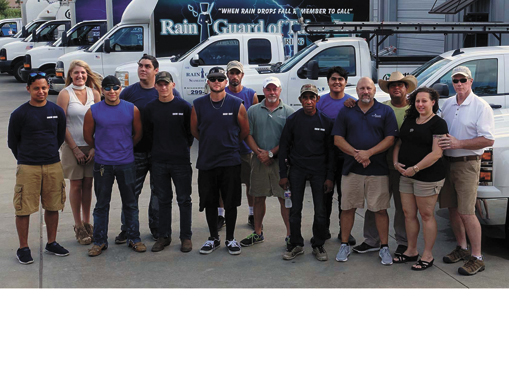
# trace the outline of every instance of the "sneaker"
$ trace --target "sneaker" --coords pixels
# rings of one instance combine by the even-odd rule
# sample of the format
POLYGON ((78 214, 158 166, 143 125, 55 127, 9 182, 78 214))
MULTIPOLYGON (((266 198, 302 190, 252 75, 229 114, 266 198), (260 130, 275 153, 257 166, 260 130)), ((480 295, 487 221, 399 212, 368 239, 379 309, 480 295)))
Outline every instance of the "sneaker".
POLYGON ((287 249, 283 255, 283 259, 286 260, 291 260, 295 258, 296 256, 301 255, 304 253, 303 248, 300 246, 293 246, 289 243, 288 242, 287 249))
POLYGON ((354 247, 353 250, 354 252, 363 254, 364 253, 379 251, 380 249, 380 247, 374 247, 369 245, 365 242, 363 242, 363 243, 359 245, 354 247))
POLYGON ((209 254, 213 252, 215 250, 220 247, 220 241, 221 240, 210 237, 209 238, 203 245, 200 250, 200 254, 209 254))
POLYGON ((394 256, 397 257, 403 256, 403 254, 407 249, 408 247, 404 245, 398 245, 398 246, 395 252, 394 251, 394 256))
POLYGON ((458 245, 452 252, 447 255, 443 257, 443 262, 446 263, 450 264, 452 263, 456 263, 460 261, 465 261, 465 262, 469 261, 470 255, 470 250, 465 250, 461 248, 462 247, 458 245))
POLYGON ((20 264, 29 264, 33 263, 33 259, 31 255, 31 252, 28 246, 23 248, 19 248, 16 253, 16 256, 20 264))
POLYGON ((312 252, 315 257, 318 261, 326 261, 328 260, 328 256, 326 250, 325 252, 324 246, 318 246, 312 248, 312 252))
POLYGON ((128 246, 130 247, 136 252, 142 253, 146 251, 147 249, 146 245, 142 242, 141 241, 139 242, 134 243, 134 242, 130 240, 128 246))
POLYGON ((68 250, 64 248, 55 241, 50 244, 48 243, 46 244, 45 251, 46 253, 51 254, 62 257, 70 255, 68 250))
POLYGON ((241 247, 239 243, 234 239, 230 240, 232 241, 225 240, 225 244, 228 250, 231 255, 237 255, 241 253, 241 247))
POLYGON ((225 218, 223 216, 219 215, 218 217, 217 226, 218 230, 221 230, 225 225, 225 218))
POLYGON ((256 244, 264 242, 264 239, 263 232, 259 235, 255 232, 252 233, 242 240, 241 239, 240 245, 244 247, 248 247, 256 244))
POLYGON ((349 244, 341 244, 341 245, 338 252, 336 256, 336 261, 340 262, 344 262, 348 260, 348 257, 351 253, 351 248, 349 244))
POLYGON ((385 246, 381 248, 379 252, 379 256, 383 265, 391 265, 393 264, 393 260, 388 247, 385 246))
POLYGON ((81 245, 89 245, 92 241, 92 239, 88 233, 84 226, 74 226, 74 230, 76 239, 81 245))
POLYGON ((191 239, 184 239, 182 240, 181 241, 181 246, 180 251, 186 253, 191 251, 192 249, 192 243, 191 239))
POLYGON ((471 256, 470 257, 467 262, 463 265, 463 267, 458 268, 458 273, 462 275, 474 275, 477 273, 485 270, 485 265, 483 260, 481 259, 480 261, 477 257, 471 256))
POLYGON ((159 252, 163 250, 164 250, 165 247, 170 245, 171 243, 171 238, 169 237, 159 237, 154 244, 151 249, 152 252, 159 252))
POLYGON ((89 223, 84 223, 84 226, 87 232, 92 239, 93 237, 93 225, 92 225, 89 223))
POLYGON ((88 250, 88 254, 90 257, 94 257, 99 255, 103 252, 102 251, 107 249, 108 247, 108 245, 107 244, 103 244, 99 245, 94 244, 93 247, 88 250))
MULTIPOLYGON (((349 237, 348 242, 350 246, 354 246, 356 244, 356 240, 350 233, 349 237)), ((341 233, 339 233, 337 237, 340 242, 342 240, 341 235, 341 233)))
POLYGON ((127 232, 122 230, 115 238, 115 244, 123 244, 127 242, 127 232))
POLYGON ((254 228, 254 215, 248 215, 248 226, 250 226, 253 230, 254 228))

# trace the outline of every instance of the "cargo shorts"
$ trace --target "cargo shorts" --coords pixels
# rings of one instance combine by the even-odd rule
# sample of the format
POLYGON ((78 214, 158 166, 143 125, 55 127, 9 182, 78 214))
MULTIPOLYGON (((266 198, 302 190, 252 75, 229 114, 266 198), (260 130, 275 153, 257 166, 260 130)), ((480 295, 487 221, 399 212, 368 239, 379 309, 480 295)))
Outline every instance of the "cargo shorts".
POLYGON ((13 202, 16 216, 27 216, 39 210, 39 199, 42 203, 42 207, 46 210, 51 211, 63 210, 66 199, 65 183, 61 161, 56 163, 47 165, 27 165, 21 164, 17 166, 16 175, 16 185, 15 185, 13 202))

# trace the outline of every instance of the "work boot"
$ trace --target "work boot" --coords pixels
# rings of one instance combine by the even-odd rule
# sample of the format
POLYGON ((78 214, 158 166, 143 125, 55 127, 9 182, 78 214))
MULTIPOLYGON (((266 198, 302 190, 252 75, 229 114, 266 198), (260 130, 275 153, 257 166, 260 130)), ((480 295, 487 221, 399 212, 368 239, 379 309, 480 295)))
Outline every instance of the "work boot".
POLYGON ((182 240, 181 241, 181 246, 180 250, 185 253, 190 252, 192 249, 192 243, 191 239, 184 239, 182 240))
POLYGON ((169 237, 159 237, 155 243, 154 244, 151 250, 153 252, 159 252, 163 250, 164 250, 165 247, 170 245, 171 243, 171 238, 169 237))
POLYGON ((141 253, 146 251, 147 249, 144 243, 140 241, 141 242, 134 243, 134 242, 130 240, 128 246, 132 248, 135 252, 137 252, 141 253))
POLYGON ((88 250, 88 254, 90 257, 94 257, 99 255, 103 252, 102 251, 107 249, 108 247, 108 245, 107 244, 103 244, 99 245, 94 244, 93 247, 88 250))

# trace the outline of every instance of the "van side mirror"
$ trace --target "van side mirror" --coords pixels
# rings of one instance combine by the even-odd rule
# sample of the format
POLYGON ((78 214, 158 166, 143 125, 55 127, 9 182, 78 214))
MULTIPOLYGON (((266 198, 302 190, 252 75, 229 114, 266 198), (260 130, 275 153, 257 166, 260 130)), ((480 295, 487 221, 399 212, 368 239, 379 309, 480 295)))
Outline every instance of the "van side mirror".
POLYGON ((314 60, 311 60, 297 71, 297 76, 302 79, 305 79, 318 80, 319 72, 318 62, 314 60))
POLYGON ((22 29, 22 35, 21 33, 22 38, 26 38, 28 35, 28 34, 27 30, 25 26, 23 26, 22 29))
POLYGON ((202 65, 203 61, 200 59, 199 54, 195 54, 191 60, 190 61, 190 65, 194 67, 196 67, 200 65, 202 65))
POLYGON ((440 98, 448 98, 449 96, 449 87, 447 84, 443 83, 435 83, 431 88, 437 91, 439 95, 440 98))
POLYGON ((32 34, 32 41, 34 42, 38 42, 39 38, 39 35, 35 30, 32 34))
POLYGON ((109 53, 111 52, 111 48, 110 39, 108 38, 109 39, 105 39, 104 44, 104 51, 105 53, 109 53))
POLYGON ((62 35, 62 46, 67 47, 69 43, 69 38, 67 33, 67 29, 62 35))

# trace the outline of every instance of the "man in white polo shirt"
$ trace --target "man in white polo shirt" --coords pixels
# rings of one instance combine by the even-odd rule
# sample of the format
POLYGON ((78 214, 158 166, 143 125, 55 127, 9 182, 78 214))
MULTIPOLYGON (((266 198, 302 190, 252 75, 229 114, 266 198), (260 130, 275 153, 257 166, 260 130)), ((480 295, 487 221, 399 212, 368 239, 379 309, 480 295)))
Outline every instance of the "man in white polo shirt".
POLYGON ((447 168, 447 174, 445 183, 439 197, 441 208, 449 208, 451 225, 457 241, 457 247, 449 254, 442 259, 446 263, 455 263, 461 261, 466 263, 457 270, 461 275, 473 275, 485 269, 483 258, 481 252, 481 226, 475 214, 475 206, 480 169, 480 159, 485 148, 494 145, 494 118, 493 111, 488 103, 475 95, 472 91, 473 78, 470 69, 464 66, 453 68, 452 81, 457 95, 446 100, 442 108, 442 116, 448 124, 449 135, 440 139, 439 144, 444 151, 447 168), (471 245, 471 253, 468 249, 467 235, 471 245))

